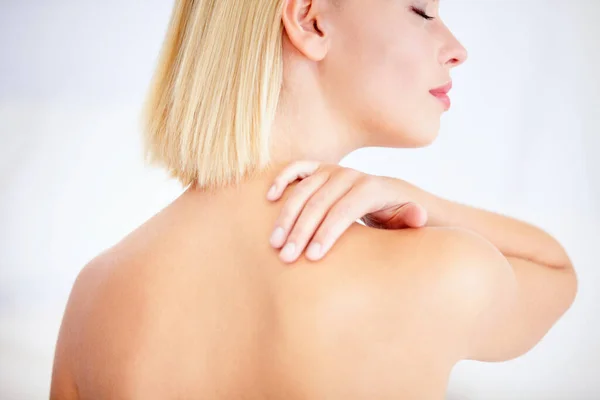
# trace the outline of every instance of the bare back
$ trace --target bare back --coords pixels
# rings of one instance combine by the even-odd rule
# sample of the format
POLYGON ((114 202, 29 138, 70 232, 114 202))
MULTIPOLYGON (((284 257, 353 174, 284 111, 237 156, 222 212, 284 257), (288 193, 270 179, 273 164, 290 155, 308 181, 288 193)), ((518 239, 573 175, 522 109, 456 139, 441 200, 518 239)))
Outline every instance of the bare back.
POLYGON ((324 259, 315 263, 302 257, 291 266, 282 262, 267 241, 281 205, 264 205, 258 212, 252 203, 229 211, 214 204, 194 204, 195 199, 184 195, 86 267, 75 284, 61 329, 53 379, 53 393, 78 392, 77 398, 112 399, 139 398, 268 399, 375 398, 442 399, 451 368, 458 359, 452 331, 440 338, 440 316, 446 312, 448 298, 440 288, 440 271, 424 268, 430 257, 422 251, 429 241, 427 229, 391 233, 353 224, 324 259), (388 266, 385 254, 393 248, 404 255, 402 265, 388 266))

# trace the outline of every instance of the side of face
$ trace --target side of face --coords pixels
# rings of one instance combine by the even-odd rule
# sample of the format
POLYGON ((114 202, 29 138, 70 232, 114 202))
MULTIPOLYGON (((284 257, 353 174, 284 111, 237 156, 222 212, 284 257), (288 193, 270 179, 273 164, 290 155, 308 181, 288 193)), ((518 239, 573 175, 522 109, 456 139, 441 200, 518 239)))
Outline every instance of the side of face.
POLYGON ((358 129, 369 137, 369 146, 401 147, 421 147, 432 143, 437 136, 444 107, 429 91, 450 82, 450 69, 462 63, 466 58, 466 51, 440 19, 437 2, 429 0, 339 0, 341 6, 323 15, 324 34, 329 35, 326 54, 319 62, 318 77, 328 102, 349 121, 351 128, 358 129), (416 12, 421 11, 435 19, 427 20, 416 12))

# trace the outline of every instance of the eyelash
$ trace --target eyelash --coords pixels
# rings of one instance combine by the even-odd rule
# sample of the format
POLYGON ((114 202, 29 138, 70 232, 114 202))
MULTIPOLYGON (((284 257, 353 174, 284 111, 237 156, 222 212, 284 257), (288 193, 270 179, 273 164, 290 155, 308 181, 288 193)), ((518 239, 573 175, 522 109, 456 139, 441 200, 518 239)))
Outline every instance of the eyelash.
POLYGON ((419 15, 425 19, 427 20, 431 20, 435 18, 428 15, 422 10, 419 9, 415 7, 411 7, 412 11, 419 15))

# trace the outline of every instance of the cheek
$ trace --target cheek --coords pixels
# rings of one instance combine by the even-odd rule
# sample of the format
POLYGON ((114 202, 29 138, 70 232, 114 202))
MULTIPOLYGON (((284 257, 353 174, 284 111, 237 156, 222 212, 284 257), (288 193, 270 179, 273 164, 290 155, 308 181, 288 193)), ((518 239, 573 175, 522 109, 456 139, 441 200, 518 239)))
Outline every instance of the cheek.
POLYGON ((373 54, 373 59, 372 70, 377 74, 372 78, 377 79, 377 85, 382 93, 388 94, 392 91, 395 96, 397 106, 400 99, 402 102, 401 106, 410 106, 423 90, 422 86, 426 68, 430 65, 430 61, 425 60, 424 54, 427 50, 417 41, 418 35, 407 32, 401 32, 395 40, 389 37, 387 41, 381 44, 379 54, 373 54))
MULTIPOLYGON (((426 80, 428 68, 432 66, 432 58, 428 56, 427 44, 419 41, 423 39, 423 32, 408 28, 401 31, 388 28, 379 27, 354 31, 352 35, 345 35, 342 43, 337 43, 326 66, 327 76, 324 81, 331 85, 329 94, 335 97, 334 102, 346 112, 347 116, 363 127, 365 131, 377 133, 381 138, 380 142, 404 136, 407 142, 401 144, 419 146, 417 142, 436 129, 432 124, 432 104, 427 96, 431 96, 428 92, 430 83, 426 80)), ((396 143, 386 143, 391 146, 400 144, 396 143)))
POLYGON ((433 98, 429 92, 429 86, 427 68, 432 65, 432 61, 425 56, 424 48, 416 46, 412 43, 399 43, 383 49, 380 53, 372 52, 369 62, 363 69, 371 72, 364 75, 363 92, 363 111, 356 111, 362 116, 365 130, 372 132, 377 132, 379 144, 384 146, 421 147, 430 144, 435 138, 439 129, 439 119, 440 113, 433 98))
POLYGON ((364 87, 369 101, 387 114, 389 118, 410 120, 418 111, 428 91, 426 82, 424 82, 426 75, 425 71, 429 63, 424 60, 423 49, 410 42, 402 41, 391 42, 388 39, 388 43, 382 44, 377 51, 372 51, 364 70, 370 71, 364 77, 364 87))

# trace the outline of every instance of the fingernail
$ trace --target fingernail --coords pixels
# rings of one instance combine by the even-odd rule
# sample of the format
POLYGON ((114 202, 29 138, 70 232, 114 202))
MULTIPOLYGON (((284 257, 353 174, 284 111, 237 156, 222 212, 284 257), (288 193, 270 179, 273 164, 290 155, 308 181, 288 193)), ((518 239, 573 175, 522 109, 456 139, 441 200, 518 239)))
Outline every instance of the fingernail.
POLYGON ((315 260, 321 257, 321 245, 318 243, 314 243, 314 242, 309 245, 309 246, 307 250, 306 255, 309 259, 315 260))
POLYGON ((272 185, 268 192, 267 197, 267 198, 271 199, 275 195, 276 189, 276 184, 272 185))
POLYGON ((295 254, 296 245, 292 242, 288 242, 284 247, 280 254, 283 259, 289 260, 293 258, 295 254))
POLYGON ((281 227, 277 227, 273 232, 270 238, 270 242, 272 246, 277 247, 281 246, 282 245, 285 238, 284 236, 285 234, 284 229, 281 227))

